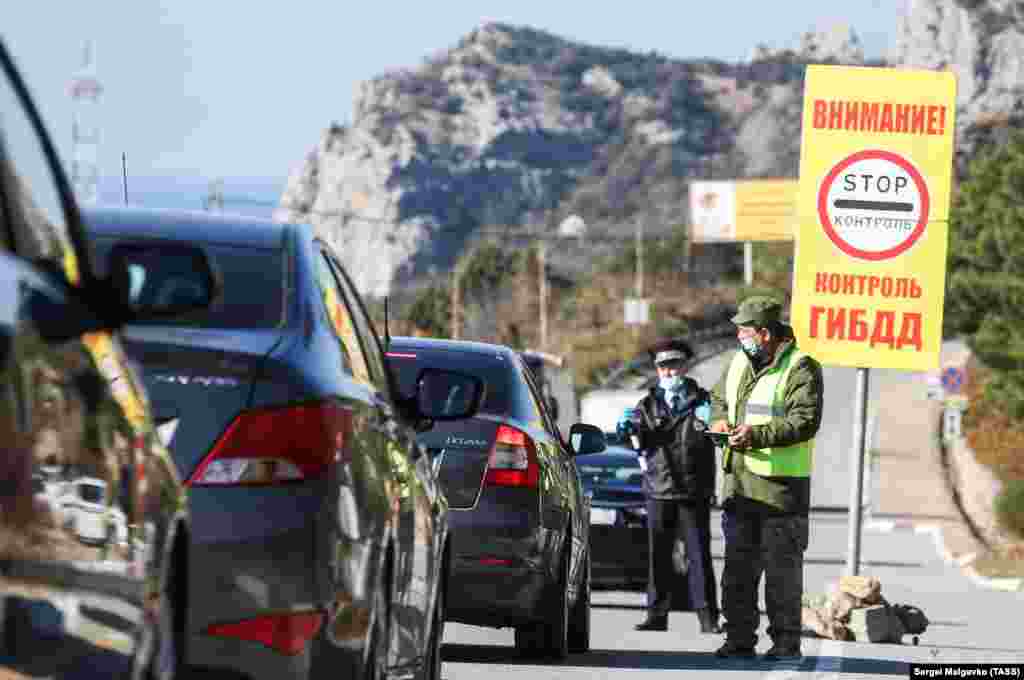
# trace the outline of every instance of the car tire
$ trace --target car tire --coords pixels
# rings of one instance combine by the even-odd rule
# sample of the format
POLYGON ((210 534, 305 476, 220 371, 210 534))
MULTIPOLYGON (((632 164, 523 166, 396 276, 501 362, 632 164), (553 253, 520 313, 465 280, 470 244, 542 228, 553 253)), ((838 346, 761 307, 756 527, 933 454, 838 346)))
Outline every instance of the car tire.
POLYGON ((543 622, 531 626, 517 627, 515 633, 515 647, 526 655, 544 658, 554 661, 560 661, 566 658, 568 654, 569 609, 568 600, 570 542, 563 547, 560 561, 558 581, 549 590, 544 599, 545 603, 550 603, 546 618, 543 622))
POLYGON ((424 680, 442 680, 442 648, 444 632, 446 595, 445 591, 446 585, 446 579, 444 573, 438 584, 433 616, 423 676, 424 680))
POLYGON ((582 572, 578 588, 577 599, 570 612, 568 638, 568 652, 573 653, 585 653, 589 651, 590 645, 591 599, 590 578, 591 566, 590 557, 588 552, 581 567, 582 572))

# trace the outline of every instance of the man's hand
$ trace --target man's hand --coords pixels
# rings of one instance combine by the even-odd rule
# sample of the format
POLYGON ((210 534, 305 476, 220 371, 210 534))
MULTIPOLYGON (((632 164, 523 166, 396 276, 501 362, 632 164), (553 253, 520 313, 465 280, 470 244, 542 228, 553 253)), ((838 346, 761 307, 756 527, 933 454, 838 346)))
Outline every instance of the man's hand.
POLYGON ((741 425, 730 431, 729 443, 731 447, 740 450, 749 448, 752 443, 752 426, 748 425, 741 425))
POLYGON ((726 420, 718 420, 710 424, 710 431, 715 432, 726 433, 730 431, 729 425, 726 420))

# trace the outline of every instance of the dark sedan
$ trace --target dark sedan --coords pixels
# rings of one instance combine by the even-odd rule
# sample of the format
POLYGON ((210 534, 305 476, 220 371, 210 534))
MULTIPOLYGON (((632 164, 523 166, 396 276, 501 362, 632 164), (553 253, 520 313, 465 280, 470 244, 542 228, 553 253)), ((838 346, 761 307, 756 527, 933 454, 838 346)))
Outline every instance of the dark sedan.
MULTIPOLYGON (((188 489, 193 522, 187 537, 187 575, 182 596, 188 607, 186 652, 189 665, 244 673, 248 678, 369 677, 410 674, 435 680, 439 676, 447 547, 447 504, 413 428, 426 426, 424 417, 457 418, 474 413, 482 385, 471 376, 433 371, 415 375, 408 400, 397 400, 379 341, 361 301, 330 247, 305 227, 199 213, 107 209, 88 212, 89 228, 97 255, 159 243, 191 243, 208 255, 223 290, 208 309, 167 323, 130 325, 124 333, 125 349, 142 366, 154 413, 188 489), (431 413, 432 402, 419 403, 417 393, 457 388, 467 399, 445 415, 431 413)), ((167 267, 135 281, 141 299, 187 300, 194 294, 184 271, 167 267)))
MULTIPOLYGON (((636 454, 633 450, 618 444, 614 435, 608 435, 609 444, 604 452, 576 457, 576 464, 585 493, 591 498, 590 533, 592 581, 595 586, 635 589, 646 589, 648 580, 649 551, 645 493, 642 486, 642 471, 636 454)), ((674 562, 680 575, 678 589, 673 593, 672 606, 673 610, 686 611, 691 609, 685 577, 686 565, 684 544, 680 539, 676 544, 674 562)))
MULTIPOLYGON (((451 506, 452 560, 449 581, 448 619, 474 625, 515 628, 515 645, 525 654, 562 658, 570 651, 579 652, 589 649, 590 593, 589 509, 576 472, 574 453, 596 452, 604 448, 604 435, 595 427, 576 423, 569 431, 571 446, 562 439, 530 371, 519 354, 503 345, 404 337, 391 340, 387 353, 402 390, 412 390, 417 373, 427 367, 463 371, 482 379, 485 392, 478 416, 455 423, 441 423, 418 438, 437 460, 441 484, 451 506)), ((459 403, 460 395, 453 393, 436 397, 443 403, 459 403)))

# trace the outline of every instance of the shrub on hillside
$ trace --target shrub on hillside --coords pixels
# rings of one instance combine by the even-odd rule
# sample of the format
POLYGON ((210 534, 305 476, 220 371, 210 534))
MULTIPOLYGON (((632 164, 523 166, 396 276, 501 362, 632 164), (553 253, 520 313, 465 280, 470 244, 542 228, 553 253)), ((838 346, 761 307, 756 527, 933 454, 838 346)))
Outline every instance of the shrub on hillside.
POLYGON ((991 150, 971 162, 968 179, 961 183, 951 211, 947 283, 945 299, 944 331, 947 336, 964 334, 979 359, 995 372, 985 395, 998 404, 1015 420, 1024 420, 1024 133, 1016 132, 1006 146, 991 150))
POLYGON ((1006 483, 1000 494, 996 499, 994 504, 996 513, 1001 526, 1015 534, 1019 539, 1024 539, 1024 480, 1017 479, 1006 483))

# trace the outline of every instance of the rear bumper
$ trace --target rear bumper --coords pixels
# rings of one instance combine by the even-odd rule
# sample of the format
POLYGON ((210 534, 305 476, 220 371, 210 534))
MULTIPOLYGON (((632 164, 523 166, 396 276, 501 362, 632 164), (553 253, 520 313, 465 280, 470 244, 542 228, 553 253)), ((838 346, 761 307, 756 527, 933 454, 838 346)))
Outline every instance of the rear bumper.
POLYGON ((618 526, 592 525, 590 527, 591 581, 594 586, 624 586, 629 587, 646 586, 648 575, 648 539, 646 526, 629 528, 618 526))
POLYGON ((446 620, 482 626, 503 627, 525 625, 544 618, 544 595, 556 572, 551 566, 551 555, 558 538, 553 532, 540 526, 536 512, 515 510, 498 513, 479 507, 473 510, 455 510, 449 512, 449 532, 452 549, 452 559, 448 578, 446 620))
POLYGON ((344 549, 328 550, 329 543, 343 540, 336 532, 329 532, 322 509, 324 491, 317 485, 291 487, 285 494, 281 490, 191 489, 192 523, 188 570, 188 619, 187 664, 216 671, 217 677, 246 677, 250 680, 308 678, 319 664, 357 669, 366 643, 372 593, 367 586, 377 574, 376 565, 380 553, 373 541, 347 542, 344 549), (257 641, 209 634, 209 626, 243 622, 265 617, 300 612, 318 612, 324 615, 320 629, 298 654, 287 654, 257 641), (331 561, 331 555, 346 556, 331 561))

